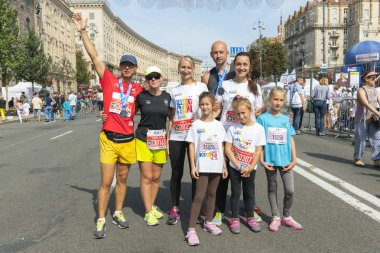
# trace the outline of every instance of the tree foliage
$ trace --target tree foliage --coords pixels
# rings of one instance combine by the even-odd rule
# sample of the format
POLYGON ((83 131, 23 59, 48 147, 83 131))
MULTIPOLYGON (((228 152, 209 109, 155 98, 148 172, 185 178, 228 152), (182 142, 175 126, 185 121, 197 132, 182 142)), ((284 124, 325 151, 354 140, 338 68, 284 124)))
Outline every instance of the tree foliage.
POLYGON ((7 85, 17 65, 20 60, 20 52, 19 29, 17 19, 17 11, 13 10, 10 5, 12 1, 8 0, 0 0, 0 71, 1 75, 0 92, 1 95, 1 87, 7 85))
POLYGON ((77 51, 76 54, 76 80, 78 85, 85 85, 89 86, 91 78, 92 78, 92 73, 88 70, 89 68, 89 63, 84 59, 83 52, 81 51, 77 51))
POLYGON ((55 78, 56 81, 57 79, 58 92, 61 92, 60 87, 60 83, 62 82, 67 85, 67 81, 72 80, 73 80, 75 75, 75 71, 70 61, 65 57, 64 57, 59 61, 54 63, 52 67, 50 75, 55 78))
POLYGON ((16 68, 16 75, 17 79, 22 80, 33 83, 38 83, 46 86, 49 72, 51 65, 51 59, 45 56, 44 52, 42 47, 40 38, 35 34, 35 32, 29 29, 27 37, 22 39, 22 48, 21 53, 22 59, 19 63, 16 68))
POLYGON ((273 42, 267 38, 263 38, 257 40, 249 46, 249 52, 251 59, 251 78, 259 78, 260 76, 259 50, 261 44, 262 50, 262 69, 264 78, 267 78, 271 76, 279 77, 286 71, 287 65, 287 61, 286 56, 285 47, 282 43, 278 42, 273 42))

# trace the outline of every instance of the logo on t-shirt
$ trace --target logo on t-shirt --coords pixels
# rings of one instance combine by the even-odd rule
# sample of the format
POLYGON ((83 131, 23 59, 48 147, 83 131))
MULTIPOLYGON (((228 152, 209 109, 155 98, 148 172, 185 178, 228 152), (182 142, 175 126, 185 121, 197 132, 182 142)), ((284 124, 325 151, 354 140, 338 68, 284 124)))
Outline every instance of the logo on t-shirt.
POLYGON ((178 115, 187 113, 191 113, 193 112, 192 107, 192 99, 190 98, 183 98, 185 99, 180 99, 176 100, 177 109, 177 113, 178 115))
POLYGON ((145 104, 151 104, 151 101, 149 100, 145 100, 145 104))
POLYGON ((169 102, 167 99, 164 99, 164 102, 165 106, 168 106, 169 102))

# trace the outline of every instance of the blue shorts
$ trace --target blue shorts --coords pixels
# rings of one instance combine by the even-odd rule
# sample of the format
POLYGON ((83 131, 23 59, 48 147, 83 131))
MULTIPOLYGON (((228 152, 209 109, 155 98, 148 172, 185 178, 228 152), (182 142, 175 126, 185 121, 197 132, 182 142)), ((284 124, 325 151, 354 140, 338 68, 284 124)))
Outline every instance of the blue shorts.
POLYGON ((41 114, 41 109, 34 109, 33 112, 34 110, 34 115, 35 117, 39 117, 41 114))

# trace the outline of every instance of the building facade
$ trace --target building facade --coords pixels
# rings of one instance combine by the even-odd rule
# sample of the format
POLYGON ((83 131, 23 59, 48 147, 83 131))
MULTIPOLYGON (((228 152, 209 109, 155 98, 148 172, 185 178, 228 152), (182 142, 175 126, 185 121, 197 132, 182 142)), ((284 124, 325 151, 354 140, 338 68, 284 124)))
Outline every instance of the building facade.
MULTIPOLYGON (((72 12, 80 12, 84 18, 88 18, 88 23, 87 27, 90 39, 93 43, 98 52, 99 57, 104 61, 107 67, 116 71, 119 64, 119 60, 123 54, 129 54, 135 55, 138 61, 138 72, 137 77, 138 81, 143 81, 143 72, 148 66, 155 65, 161 68, 164 78, 168 81, 179 81, 178 69, 178 65, 181 55, 167 51, 142 37, 128 26, 119 18, 114 15, 110 9, 107 1, 101 0, 66 0, 70 4, 72 12)), ((200 80, 201 76, 201 60, 195 60, 196 65, 195 74, 195 79, 200 80)), ((84 51, 84 47, 79 36, 76 36, 76 42, 79 49, 84 51)), ((92 81, 92 85, 96 85, 100 83, 96 74, 92 81)), ((90 61, 89 56, 84 52, 86 60, 90 61)))
POLYGON ((47 56, 51 57, 53 65, 66 65, 68 69, 65 77, 59 77, 60 73, 56 73, 49 81, 54 91, 57 91, 66 93, 72 90, 76 90, 77 87, 75 79, 76 57, 75 28, 72 22, 71 23, 72 12, 69 5, 63 0, 37 0, 34 2, 38 3, 41 9, 38 15, 36 15, 36 31, 40 34, 44 51, 47 56))
POLYGON ((12 7, 17 10, 18 15, 17 17, 20 35, 26 36, 28 32, 28 29, 34 30, 35 22, 35 7, 34 0, 16 0, 12 1, 12 7))
POLYGON ((349 48, 359 42, 367 40, 372 40, 379 41, 380 29, 379 20, 380 0, 325 0, 325 51, 323 44, 323 1, 319 0, 312 2, 308 2, 292 15, 288 19, 285 24, 285 43, 287 51, 287 55, 290 68, 299 68, 303 66, 310 67, 318 67, 324 63, 331 67, 342 65, 344 64, 344 56, 349 48))

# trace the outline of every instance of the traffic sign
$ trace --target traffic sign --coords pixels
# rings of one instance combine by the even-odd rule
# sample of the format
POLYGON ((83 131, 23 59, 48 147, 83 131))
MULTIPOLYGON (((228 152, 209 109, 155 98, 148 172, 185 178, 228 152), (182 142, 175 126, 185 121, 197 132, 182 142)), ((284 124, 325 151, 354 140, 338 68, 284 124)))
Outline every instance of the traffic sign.
POLYGON ((244 47, 230 47, 230 55, 232 56, 236 56, 238 53, 246 51, 244 49, 244 47))

